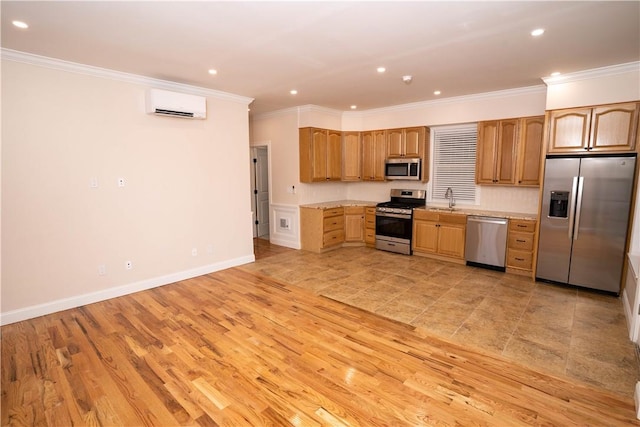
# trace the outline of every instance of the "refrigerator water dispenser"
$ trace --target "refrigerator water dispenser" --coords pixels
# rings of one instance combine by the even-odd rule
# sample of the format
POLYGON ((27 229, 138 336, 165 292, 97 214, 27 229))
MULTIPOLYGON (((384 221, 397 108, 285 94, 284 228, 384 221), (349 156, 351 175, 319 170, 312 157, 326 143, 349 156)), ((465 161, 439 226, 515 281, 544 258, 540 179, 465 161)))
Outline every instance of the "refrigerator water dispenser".
POLYGON ((549 212, 548 217, 567 218, 568 216, 568 207, 569 191, 551 191, 549 212))

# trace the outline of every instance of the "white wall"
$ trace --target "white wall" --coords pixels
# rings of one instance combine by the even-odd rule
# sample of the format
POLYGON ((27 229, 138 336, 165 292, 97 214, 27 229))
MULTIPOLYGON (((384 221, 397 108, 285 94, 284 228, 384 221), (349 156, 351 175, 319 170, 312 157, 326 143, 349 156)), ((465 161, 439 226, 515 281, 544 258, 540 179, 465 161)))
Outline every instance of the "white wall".
MULTIPOLYGON (((640 68, 637 62, 564 76, 560 81, 544 81, 549 85, 531 87, 409 104, 359 112, 342 112, 314 106, 306 106, 257 117, 252 120, 252 141, 270 139, 287 160, 279 163, 280 170, 272 176, 274 191, 273 203, 283 203, 293 206, 309 203, 345 199, 378 201, 387 200, 390 188, 397 188, 398 183, 332 183, 302 184, 298 182, 298 138, 297 127, 312 126, 342 130, 370 130, 423 125, 430 126, 475 122, 485 120, 542 115, 546 109, 550 109, 640 100, 640 68), (288 194, 285 189, 295 185, 296 194, 288 194), (336 123, 337 116, 341 116, 339 127, 336 123)), ((497 187, 481 186, 478 208, 490 210, 526 213, 538 213, 538 188, 497 187)), ((402 187, 428 189, 429 185, 404 183, 402 187)), ((634 248, 640 249, 640 232, 634 232, 634 248)))
MULTIPOLYGON (((382 129, 425 125, 430 127, 449 124, 470 123, 487 120, 543 115, 546 91, 544 86, 533 87, 424 102, 366 111, 361 113, 351 112, 344 112, 342 130, 359 130, 382 129)), ((495 211, 529 213, 536 213, 538 208, 538 188, 529 188, 481 186, 478 203, 475 208, 495 211)), ((399 187, 397 182, 385 183, 359 183, 350 185, 347 199, 383 201, 389 199, 389 189, 399 187)), ((414 188, 430 190, 430 186, 426 184, 401 183, 403 188, 414 189, 414 188)))
MULTIPOLYGON (((544 86, 528 88, 411 104, 361 112, 342 112, 314 106, 305 106, 260 116, 252 120, 252 141, 270 141, 273 147, 273 159, 279 163, 274 166, 272 175, 273 197, 272 202, 276 204, 296 205, 343 199, 377 201, 389 200, 389 189, 397 187, 426 189, 429 185, 406 182, 366 183, 322 183, 304 184, 299 182, 298 127, 312 126, 340 130, 360 130, 383 129, 421 125, 431 126, 448 124, 476 122, 483 120, 540 115, 544 115, 545 97, 546 91, 544 86), (287 188, 295 186, 296 194, 287 193, 287 188)), ((536 213, 538 205, 538 189, 497 187, 493 188, 482 188, 479 208, 513 212, 536 213)))
POLYGON ((347 192, 347 183, 319 183, 309 184, 301 183, 299 179, 299 128, 313 126, 328 129, 340 130, 341 115, 332 110, 306 106, 264 115, 253 119, 251 123, 252 129, 251 139, 253 144, 259 144, 267 140, 270 145, 272 160, 271 176, 272 186, 271 203, 295 206, 303 204, 334 200, 340 200, 346 198, 347 192), (290 192, 291 187, 295 187, 295 193, 290 192))
POLYGON ((548 87, 546 108, 549 110, 632 101, 640 100, 640 62, 624 64, 576 73, 569 75, 546 79, 548 87))
MULTIPOLYGON (((547 109, 557 109, 625 102, 640 100, 640 61, 576 73, 558 78, 550 78, 545 81, 548 85, 547 104, 547 109)), ((630 245, 630 253, 640 253, 640 205, 639 201, 640 193, 636 193, 636 205, 634 209, 634 220, 630 245)), ((636 191, 640 190, 637 185, 636 191)))
MULTIPOLYGON (((557 109, 579 107, 640 100, 640 63, 635 63, 618 65, 574 74, 557 79, 548 79, 547 109, 557 109)), ((629 246, 630 261, 622 297, 623 305, 628 324, 631 339, 637 340, 637 329, 640 324, 640 318, 638 314, 638 281, 635 276, 638 272, 638 256, 640 252, 640 186, 636 185, 636 198, 632 218, 631 239, 629 246)), ((640 382, 635 388, 640 390, 640 382)))
POLYGON ((253 260, 252 232, 249 194, 249 136, 247 110, 248 98, 212 95, 207 97, 208 117, 205 121, 153 116, 144 113, 144 101, 147 84, 97 76, 10 60, 2 58, 2 303, 2 322, 6 323, 224 268, 253 260), (133 261, 133 269, 128 271, 124 268, 126 259, 133 261), (126 187, 119 188, 116 181, 121 177, 125 179, 126 187), (98 275, 98 265, 106 266, 106 275, 98 275), (91 180, 97 180, 98 188, 91 188, 91 180))
POLYGON ((414 126, 430 126, 477 122, 487 120, 543 115, 545 110, 546 89, 544 85, 539 86, 452 98, 446 98, 434 101, 422 102, 360 112, 344 112, 342 130, 362 130, 383 129, 414 126))

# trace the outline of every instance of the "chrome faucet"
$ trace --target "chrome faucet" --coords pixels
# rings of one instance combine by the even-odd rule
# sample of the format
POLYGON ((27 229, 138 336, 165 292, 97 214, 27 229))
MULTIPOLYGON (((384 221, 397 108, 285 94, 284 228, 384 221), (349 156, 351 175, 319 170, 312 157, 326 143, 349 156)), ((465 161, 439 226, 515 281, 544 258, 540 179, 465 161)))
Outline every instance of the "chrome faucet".
POLYGON ((453 193, 453 191, 451 187, 448 187, 446 190, 445 194, 445 198, 449 200, 449 209, 453 209, 453 206, 455 206, 455 199, 453 193))

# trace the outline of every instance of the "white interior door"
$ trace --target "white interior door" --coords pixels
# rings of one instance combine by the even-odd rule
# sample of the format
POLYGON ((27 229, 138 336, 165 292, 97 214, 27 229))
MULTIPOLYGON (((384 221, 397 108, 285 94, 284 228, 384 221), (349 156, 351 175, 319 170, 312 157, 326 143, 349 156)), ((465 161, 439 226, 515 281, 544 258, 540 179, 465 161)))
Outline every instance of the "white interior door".
POLYGON ((254 237, 267 237, 269 233, 269 183, 268 160, 268 148, 264 146, 252 148, 252 182, 253 186, 252 193, 252 207, 254 214, 254 237))

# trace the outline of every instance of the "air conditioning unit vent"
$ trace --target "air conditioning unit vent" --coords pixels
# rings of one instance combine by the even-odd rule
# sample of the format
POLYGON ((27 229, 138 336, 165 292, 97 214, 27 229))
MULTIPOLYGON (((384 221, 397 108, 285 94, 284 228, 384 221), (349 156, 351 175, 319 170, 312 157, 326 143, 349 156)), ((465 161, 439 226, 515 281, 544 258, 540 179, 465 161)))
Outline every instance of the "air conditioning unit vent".
POLYGON ((190 112, 177 111, 161 109, 155 109, 154 113, 159 115, 176 116, 193 118, 194 117, 194 113, 190 112))
POLYGON ((198 119, 206 119, 206 97, 180 93, 157 89, 150 89, 147 94, 146 103, 146 112, 152 114, 176 117, 198 119))

